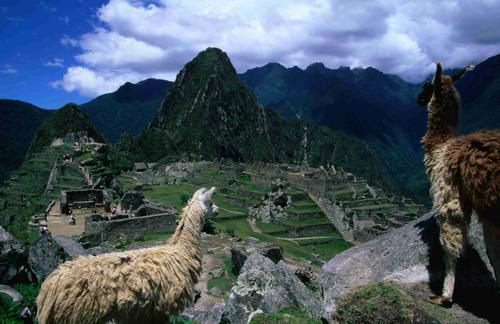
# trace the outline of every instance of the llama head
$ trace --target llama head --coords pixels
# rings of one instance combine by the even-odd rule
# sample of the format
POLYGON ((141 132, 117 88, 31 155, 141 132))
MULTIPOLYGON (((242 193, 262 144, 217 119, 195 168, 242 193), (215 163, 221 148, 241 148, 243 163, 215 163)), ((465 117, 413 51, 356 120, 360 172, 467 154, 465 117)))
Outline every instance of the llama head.
POLYGON ((417 102, 420 106, 425 107, 429 103, 433 96, 443 98, 447 96, 451 97, 455 96, 454 83, 459 80, 464 76, 466 72, 473 70, 476 67, 473 65, 469 65, 464 69, 452 76, 444 75, 443 72, 443 66, 441 62, 437 62, 435 75, 432 82, 427 82, 422 86, 422 90, 418 96, 417 102))
POLYGON ((214 193, 215 193, 216 189, 215 187, 209 188, 211 189, 202 188, 195 192, 192 199, 200 204, 207 212, 212 213, 217 211, 218 207, 214 204, 211 202, 211 198, 214 193))

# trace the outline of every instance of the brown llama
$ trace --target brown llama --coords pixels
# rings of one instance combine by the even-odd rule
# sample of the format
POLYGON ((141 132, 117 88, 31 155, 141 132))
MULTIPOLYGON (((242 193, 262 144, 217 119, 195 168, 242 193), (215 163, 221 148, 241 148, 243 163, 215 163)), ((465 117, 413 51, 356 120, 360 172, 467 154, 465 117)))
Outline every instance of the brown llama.
POLYGON ((109 322, 120 323, 169 323, 169 315, 177 315, 192 302, 194 286, 201 271, 202 254, 200 244, 200 236, 205 216, 214 210, 210 200, 215 188, 198 190, 185 208, 175 232, 167 245, 158 247, 92 256, 81 257, 63 264, 46 279, 37 298, 38 319, 41 324, 64 323, 105 323, 109 322))
POLYGON ((422 140, 424 151, 424 161, 431 184, 431 192, 440 230, 440 242, 444 251, 445 277, 441 296, 428 298, 430 302, 448 307, 452 304, 457 259, 462 255, 468 238, 468 231, 472 212, 475 211, 482 225, 488 256, 495 272, 497 288, 500 282, 500 130, 481 131, 465 136, 458 136, 458 125, 460 105, 460 96, 454 84, 470 67, 453 77, 444 75, 442 64, 438 62, 433 82, 426 85, 418 99, 420 105, 428 103, 428 129, 422 140))

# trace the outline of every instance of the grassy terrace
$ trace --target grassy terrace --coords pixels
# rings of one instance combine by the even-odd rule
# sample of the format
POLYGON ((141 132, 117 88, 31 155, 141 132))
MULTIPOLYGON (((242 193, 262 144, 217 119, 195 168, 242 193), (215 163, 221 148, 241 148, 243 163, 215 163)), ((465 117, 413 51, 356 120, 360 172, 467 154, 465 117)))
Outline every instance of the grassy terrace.
POLYGON ((332 225, 332 223, 325 217, 321 218, 319 218, 309 219, 301 221, 298 222, 292 219, 288 218, 286 218, 280 219, 280 223, 284 225, 292 226, 298 228, 320 225, 332 225))
MULTIPOLYGON (((339 233, 329 230, 316 236, 332 236, 313 245, 302 245, 293 238, 287 238, 288 234, 286 232, 290 226, 298 228, 319 225, 332 225, 326 217, 298 222, 288 219, 284 220, 282 224, 267 224, 257 221, 257 226, 263 233, 255 233, 248 224, 247 219, 248 207, 260 202, 260 199, 256 198, 254 194, 263 195, 268 192, 268 189, 251 184, 251 177, 247 175, 232 177, 213 170, 204 170, 187 179, 187 183, 175 185, 164 184, 160 185, 144 186, 143 191, 146 197, 154 201, 174 206, 179 210, 184 207, 187 201, 201 184, 205 187, 216 186, 219 190, 213 197, 213 201, 219 208, 219 217, 213 220, 218 231, 243 238, 252 236, 264 241, 280 245, 284 250, 285 255, 289 257, 300 257, 309 259, 312 253, 320 254, 325 261, 350 246, 342 240, 335 240, 333 243, 331 238, 339 238, 339 233), (229 202, 225 199, 238 201, 241 206, 229 202), (223 219, 227 217, 233 217, 239 215, 243 218, 233 219, 223 219)), ((293 206, 300 208, 291 210, 303 214, 322 212, 311 199, 301 199, 293 202, 293 206)), ((137 184, 132 173, 120 176, 119 180, 125 188, 132 188, 137 184)), ((225 293, 225 284, 228 280, 228 275, 222 278, 212 279, 209 283, 210 287, 217 287, 225 293)), ((291 190, 287 194, 303 194, 303 191, 291 190)), ((311 242, 305 241, 302 244, 311 242)), ((225 270, 230 275, 230 271, 225 270)))
POLYGON ((29 229, 27 223, 32 215, 43 212, 52 196, 43 196, 44 191, 52 168, 54 163, 61 154, 67 153, 71 153, 72 149, 66 146, 61 146, 57 147, 48 147, 44 148, 44 152, 35 154, 19 168, 7 186, 3 189, 4 197, 1 197, 9 202, 8 208, 2 211, 3 216, 11 214, 16 215, 13 224, 0 224, 5 227, 8 231, 23 242, 28 243, 32 241, 38 237, 38 231, 29 229), (30 198, 29 205, 25 201, 21 201, 21 197, 30 198))
POLYGON ((376 204, 363 206, 350 208, 353 210, 365 210, 378 209, 376 210, 382 209, 386 209, 395 207, 397 205, 385 203, 387 204, 376 204))
POLYGON ((263 233, 270 234, 283 231, 287 231, 287 227, 283 226, 279 224, 271 223, 264 223, 260 220, 257 220, 256 222, 257 226, 263 233))
POLYGON ((322 211, 319 207, 315 206, 311 206, 310 208, 297 209, 293 207, 288 210, 290 212, 296 214, 303 214, 318 213, 322 213, 322 211))
POLYGON ((217 230, 224 232, 229 228, 233 231, 235 235, 243 239, 251 236, 263 241, 271 242, 282 247, 286 257, 298 257, 308 259, 310 259, 312 253, 319 253, 322 260, 326 261, 335 255, 350 247, 348 243, 344 241, 323 244, 304 246, 299 245, 298 243, 292 240, 287 240, 271 235, 263 233, 254 233, 245 219, 239 219, 235 220, 220 221, 216 223, 217 230))

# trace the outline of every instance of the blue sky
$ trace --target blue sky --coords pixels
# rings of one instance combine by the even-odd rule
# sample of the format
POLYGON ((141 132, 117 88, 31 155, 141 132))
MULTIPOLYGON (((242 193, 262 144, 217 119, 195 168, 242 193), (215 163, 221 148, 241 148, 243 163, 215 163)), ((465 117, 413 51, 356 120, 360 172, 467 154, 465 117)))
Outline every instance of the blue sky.
POLYGON ((303 68, 314 62, 322 62, 328 67, 335 68, 339 66, 364 67, 372 66, 386 73, 396 74, 409 82, 419 82, 432 72, 435 60, 444 61, 446 68, 461 67, 471 63, 477 63, 500 52, 500 1, 496 0, 261 0, 158 0, 152 1, 130 0, 74 0, 56 1, 0 0, 0 97, 23 100, 45 108, 58 108, 68 102, 83 103, 98 95, 113 91, 126 81, 135 82, 151 77, 173 80, 182 66, 202 50, 210 46, 218 47, 227 52, 239 73, 270 62, 278 62, 288 67, 296 65, 303 68))
POLYGON ((0 62, 0 98, 18 99, 29 102, 44 108, 58 108, 67 102, 74 102, 81 103, 89 100, 75 92, 68 92, 51 86, 50 82, 60 79, 64 73, 65 67, 75 64, 74 56, 78 53, 79 49, 66 42, 61 42, 65 37, 70 40, 92 30, 99 22, 95 17, 95 11, 106 1, 52 1, 0 0, 0 39, 1 43, 0 62))

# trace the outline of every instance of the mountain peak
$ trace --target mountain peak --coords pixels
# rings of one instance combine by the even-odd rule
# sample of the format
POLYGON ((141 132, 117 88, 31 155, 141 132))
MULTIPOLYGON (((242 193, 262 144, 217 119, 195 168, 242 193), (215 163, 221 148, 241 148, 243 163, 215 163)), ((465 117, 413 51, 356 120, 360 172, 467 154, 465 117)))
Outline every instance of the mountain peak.
POLYGON ((252 160, 269 158, 273 154, 266 151, 271 146, 267 133, 266 117, 264 111, 257 102, 256 98, 239 78, 226 53, 216 48, 210 48, 200 53, 181 70, 157 114, 150 124, 150 128, 159 128, 166 131, 178 150, 204 158, 224 157, 236 160, 252 160), (257 152, 262 146, 267 149, 257 152))
POLYGON ((313 63, 308 66, 307 65, 306 71, 319 72, 325 71, 327 69, 323 63, 319 62, 314 62, 316 63, 313 63))

